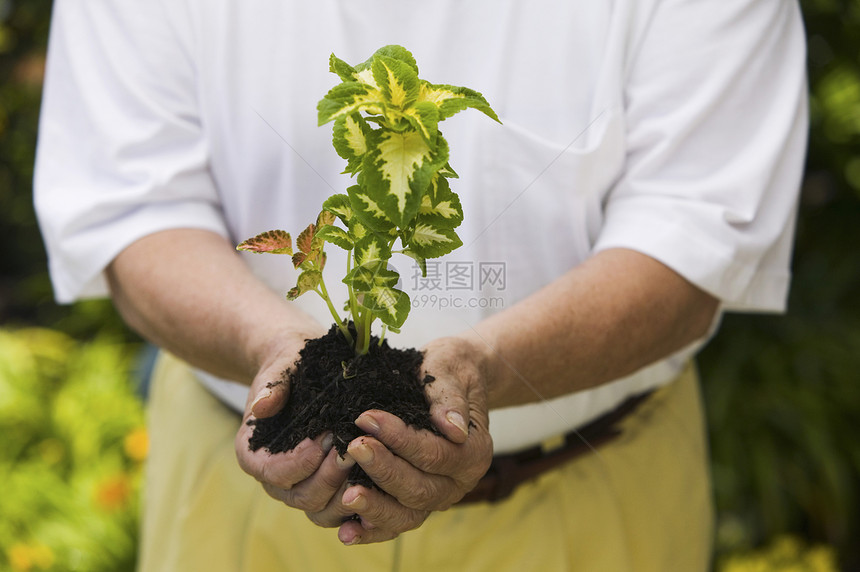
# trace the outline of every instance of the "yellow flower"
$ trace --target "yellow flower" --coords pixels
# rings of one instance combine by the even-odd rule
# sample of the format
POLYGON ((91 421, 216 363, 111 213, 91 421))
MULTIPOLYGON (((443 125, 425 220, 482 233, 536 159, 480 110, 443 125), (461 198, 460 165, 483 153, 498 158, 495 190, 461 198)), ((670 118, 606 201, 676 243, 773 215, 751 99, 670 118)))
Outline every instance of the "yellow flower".
POLYGON ((146 458, 149 448, 149 444, 148 433, 144 427, 140 427, 130 432, 124 439, 124 449, 127 456, 132 460, 140 462, 146 458))

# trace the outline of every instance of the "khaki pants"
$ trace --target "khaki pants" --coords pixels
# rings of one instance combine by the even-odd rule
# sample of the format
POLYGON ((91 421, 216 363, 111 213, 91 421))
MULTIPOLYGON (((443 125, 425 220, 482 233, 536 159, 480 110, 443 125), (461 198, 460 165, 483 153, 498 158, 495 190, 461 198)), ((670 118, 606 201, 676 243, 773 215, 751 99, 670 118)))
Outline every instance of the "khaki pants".
POLYGON ((335 529, 317 528, 300 512, 269 498, 254 479, 240 471, 232 443, 240 419, 197 383, 188 367, 170 356, 163 356, 156 370, 149 413, 151 452, 147 466, 140 568, 143 572, 336 571, 507 571, 692 572, 708 570, 713 519, 701 406, 696 375, 692 365, 674 382, 658 391, 623 422, 624 435, 597 450, 518 488, 511 498, 497 504, 479 503, 432 514, 421 528, 406 533, 390 543, 344 547, 337 541, 335 529))

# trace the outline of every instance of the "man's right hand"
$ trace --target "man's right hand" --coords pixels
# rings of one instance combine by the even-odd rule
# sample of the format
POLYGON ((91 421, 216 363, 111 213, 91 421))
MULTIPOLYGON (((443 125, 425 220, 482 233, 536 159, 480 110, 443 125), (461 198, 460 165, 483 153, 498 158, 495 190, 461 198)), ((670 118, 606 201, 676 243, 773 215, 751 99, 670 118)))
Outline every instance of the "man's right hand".
POLYGON ((345 463, 332 447, 331 434, 324 434, 312 439, 305 439, 290 451, 273 454, 262 448, 252 452, 249 446, 249 440, 253 432, 253 425, 249 425, 248 420, 270 417, 283 408, 289 396, 289 383, 283 379, 283 372, 293 367, 303 343, 293 345, 286 351, 280 351, 263 366, 251 385, 242 424, 235 439, 235 445, 238 462, 243 470, 260 481, 267 494, 291 507, 305 511, 313 521, 313 514, 323 511, 334 501, 338 504, 344 488, 351 463, 345 463))

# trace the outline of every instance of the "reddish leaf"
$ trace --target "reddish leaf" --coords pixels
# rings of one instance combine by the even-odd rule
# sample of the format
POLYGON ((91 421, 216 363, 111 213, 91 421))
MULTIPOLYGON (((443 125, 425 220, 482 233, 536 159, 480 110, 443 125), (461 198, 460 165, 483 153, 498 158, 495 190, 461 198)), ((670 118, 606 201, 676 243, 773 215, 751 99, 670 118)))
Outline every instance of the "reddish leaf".
POLYGON ((307 259, 307 254, 300 252, 296 252, 292 257, 292 262, 295 268, 299 268, 307 259))
POLYGON ((313 237, 316 229, 314 224, 309 224, 307 228, 300 233, 296 241, 297 248, 302 252, 309 255, 313 249, 313 237))
POLYGON ((283 230, 272 230, 260 234, 241 243, 237 247, 238 250, 260 253, 285 254, 293 255, 291 235, 283 230))

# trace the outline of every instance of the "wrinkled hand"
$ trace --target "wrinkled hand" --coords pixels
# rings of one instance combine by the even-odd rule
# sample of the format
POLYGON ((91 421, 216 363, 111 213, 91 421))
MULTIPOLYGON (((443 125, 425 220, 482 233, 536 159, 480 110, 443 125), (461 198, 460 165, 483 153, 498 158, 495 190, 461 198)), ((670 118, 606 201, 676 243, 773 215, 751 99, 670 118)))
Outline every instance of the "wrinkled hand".
POLYGON ((433 423, 443 436, 411 428, 394 415, 376 409, 363 413, 355 423, 369 435, 353 440, 349 446, 349 456, 362 467, 382 491, 359 486, 347 487, 340 498, 340 503, 334 502, 314 521, 323 526, 339 526, 338 537, 345 544, 370 543, 388 540, 421 525, 431 511, 445 510, 471 490, 485 473, 492 459, 492 441, 488 429, 485 348, 458 338, 442 338, 426 346, 423 372, 436 378, 426 388, 433 423), (350 514, 358 517, 343 522, 350 514))
POLYGON ((239 464, 243 470, 260 481, 267 494, 291 507, 300 509, 311 515, 323 510, 331 503, 339 504, 340 496, 335 494, 345 490, 349 464, 345 464, 331 447, 331 435, 321 435, 314 439, 305 439, 293 449, 284 453, 272 454, 263 448, 251 452, 248 441, 253 433, 253 426, 248 425, 248 419, 269 417, 278 412, 286 403, 289 392, 289 385, 281 380, 282 372, 293 367, 304 341, 291 341, 272 352, 273 356, 261 369, 252 383, 241 426, 235 439, 235 448, 239 464))
POLYGON ((384 411, 374 410, 363 413, 355 422, 367 435, 350 442, 347 458, 340 458, 332 447, 330 434, 307 439, 290 451, 273 455, 262 449, 252 453, 247 446, 253 428, 246 423, 252 417, 268 417, 280 410, 287 401, 288 384, 272 384, 297 358, 298 350, 289 358, 280 358, 261 371, 252 385, 242 425, 236 437, 236 451, 241 467, 260 481, 268 494, 290 506, 303 510, 311 521, 322 527, 338 528, 338 538, 345 544, 364 544, 389 540, 422 524, 431 511, 447 509, 473 488, 486 471, 492 458, 492 442, 488 429, 485 369, 481 349, 456 338, 445 338, 432 342, 426 349, 422 374, 432 374, 436 380, 425 388, 430 405, 431 420, 442 436, 409 427, 397 417, 384 411), (382 490, 347 485, 346 479, 350 468, 357 462, 382 490))

